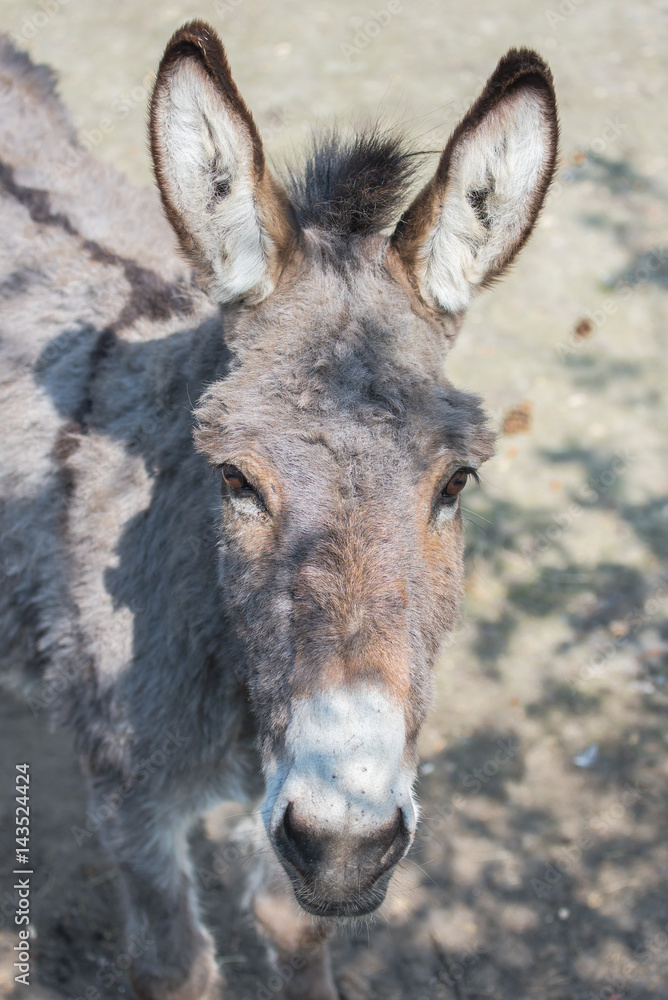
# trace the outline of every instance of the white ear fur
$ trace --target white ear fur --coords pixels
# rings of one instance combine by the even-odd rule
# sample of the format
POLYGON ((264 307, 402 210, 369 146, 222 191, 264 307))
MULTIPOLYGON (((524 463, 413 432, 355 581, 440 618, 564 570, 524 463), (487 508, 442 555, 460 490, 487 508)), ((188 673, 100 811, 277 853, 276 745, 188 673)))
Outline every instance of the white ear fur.
POLYGON ((534 53, 510 53, 502 60, 481 98, 458 127, 444 153, 435 177, 410 208, 395 235, 395 245, 409 267, 414 281, 424 298, 444 310, 455 313, 467 308, 473 292, 501 273, 524 243, 532 229, 554 169, 557 137, 557 121, 549 71, 534 53), (525 67, 529 56, 533 57, 524 83, 521 73, 513 75, 512 59, 520 56, 525 67), (511 79, 512 85, 505 91, 498 75, 511 79), (536 85, 536 61, 542 72, 536 85))
POLYGON ((489 274, 495 273, 508 252, 521 238, 533 206, 533 199, 541 183, 550 154, 550 138, 540 97, 529 92, 521 92, 490 115, 472 135, 463 141, 451 160, 448 182, 438 219, 425 248, 423 281, 442 308, 454 312, 464 309, 469 303, 473 290, 482 285, 489 274))
POLYGON ((220 302, 261 300, 273 291, 280 269, 281 245, 290 227, 285 215, 288 203, 265 168, 259 134, 232 81, 222 46, 211 29, 204 30, 197 23, 180 30, 168 46, 158 76, 151 107, 151 137, 156 173, 166 210, 186 252, 200 272, 212 295, 220 302), (181 42, 180 52, 175 50, 183 34, 190 49, 181 42), (213 71, 207 64, 207 57, 213 64, 213 71))

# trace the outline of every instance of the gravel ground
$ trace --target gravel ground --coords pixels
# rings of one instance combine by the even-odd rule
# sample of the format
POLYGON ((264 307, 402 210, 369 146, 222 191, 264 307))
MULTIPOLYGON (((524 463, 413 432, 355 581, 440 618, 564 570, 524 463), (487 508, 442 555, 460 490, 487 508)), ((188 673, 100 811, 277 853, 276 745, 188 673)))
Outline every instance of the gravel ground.
MULTIPOLYGON (((475 304, 449 365, 453 380, 482 394, 501 431, 499 447, 468 510, 468 586, 461 627, 439 662, 437 704, 424 733, 421 788, 424 816, 419 841, 378 922, 336 938, 337 981, 343 1000, 622 1000, 664 1000, 668 992, 668 683, 668 475, 665 392, 668 381, 668 160, 665 114, 668 3, 612 0, 481 0, 477 3, 378 0, 379 30, 366 5, 222 0, 211 4, 44 0, 42 5, 2 0, 0 26, 21 38, 34 59, 54 65, 83 138, 139 184, 151 184, 144 134, 146 93, 169 33, 190 16, 204 16, 221 31, 238 82, 276 158, 300 145, 313 123, 378 116, 405 124, 421 148, 437 150, 501 54, 511 45, 534 45, 553 66, 561 111, 562 157, 558 178, 535 236, 510 276, 475 304)), ((0 996, 36 1000, 99 1000, 128 995, 114 875, 93 837, 78 845, 71 828, 85 825, 85 797, 69 742, 16 702, 2 701, 3 802, 8 803, 15 760, 31 761, 35 863, 35 986, 13 987, 14 929, 0 917, 0 996)), ((193 838, 204 905, 226 967, 229 1000, 267 1000, 270 972, 241 903, 243 865, 225 861, 227 809, 214 812, 193 838)), ((10 815, 2 814, 2 848, 11 845, 10 815)))

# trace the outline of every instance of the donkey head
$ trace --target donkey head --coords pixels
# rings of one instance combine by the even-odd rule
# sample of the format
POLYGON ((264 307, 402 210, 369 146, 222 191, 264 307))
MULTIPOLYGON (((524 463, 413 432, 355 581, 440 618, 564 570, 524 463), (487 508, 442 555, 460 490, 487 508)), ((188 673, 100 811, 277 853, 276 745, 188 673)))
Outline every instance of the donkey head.
POLYGON ((409 206, 391 235, 384 234, 405 199, 415 163, 396 137, 370 131, 345 142, 332 134, 315 147, 302 175, 290 174, 282 186, 267 169, 258 130, 231 77, 224 50, 210 26, 193 21, 173 36, 160 67, 151 108, 151 146, 164 206, 184 249, 217 300, 225 306, 225 335, 235 359, 230 373, 207 390, 197 410, 196 445, 221 472, 220 582, 248 654, 241 669, 259 729, 266 790, 263 812, 267 832, 304 909, 323 916, 363 915, 381 903, 393 868, 410 847, 418 818, 412 791, 417 765, 416 740, 430 701, 432 666, 440 645, 455 623, 462 586, 461 491, 493 448, 477 398, 454 389, 443 373, 443 361, 472 294, 501 274, 530 235, 553 172, 557 141, 556 109, 550 71, 536 54, 525 50, 508 52, 451 138, 429 183, 409 206))

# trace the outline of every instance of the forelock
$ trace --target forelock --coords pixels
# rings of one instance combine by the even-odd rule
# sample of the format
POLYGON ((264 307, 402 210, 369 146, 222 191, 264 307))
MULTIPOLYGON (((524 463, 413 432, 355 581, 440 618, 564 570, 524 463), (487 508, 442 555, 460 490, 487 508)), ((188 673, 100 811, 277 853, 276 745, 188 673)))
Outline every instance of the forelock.
POLYGON ((300 225, 304 229, 316 229, 336 239, 344 241, 352 237, 376 234, 397 221, 415 177, 418 155, 407 148, 404 138, 397 132, 371 127, 346 136, 335 129, 312 139, 311 150, 301 168, 288 168, 285 173, 285 182, 300 225))

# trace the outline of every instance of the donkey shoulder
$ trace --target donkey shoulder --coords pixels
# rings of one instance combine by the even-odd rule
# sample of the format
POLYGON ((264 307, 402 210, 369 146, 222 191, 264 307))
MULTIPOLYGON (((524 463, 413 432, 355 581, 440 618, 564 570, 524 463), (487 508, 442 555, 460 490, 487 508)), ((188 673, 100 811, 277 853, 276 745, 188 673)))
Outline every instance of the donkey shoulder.
MULTIPOLYGON (((211 610, 190 577, 206 580, 213 571, 199 547, 212 483, 205 467, 190 445, 191 402, 226 363, 220 323, 210 303, 192 284, 153 192, 135 189, 113 169, 99 163, 77 143, 71 123, 56 93, 54 76, 2 39, 0 43, 0 111, 4 125, 0 138, 0 222, 5 238, 0 246, 0 406, 3 417, 0 530, 0 621, 6 641, 2 657, 24 675, 27 662, 40 674, 44 668, 65 673, 73 661, 82 662, 82 649, 104 669, 116 669, 124 658, 159 654, 148 638, 152 632, 169 640, 190 607, 190 627, 211 610), (142 591, 160 563, 156 555, 171 529, 175 565, 172 580, 161 580, 162 614, 171 611, 171 626, 159 628, 155 618, 160 598, 148 609, 142 591), (137 523, 154 519, 151 549, 133 550, 137 523), (135 610, 142 610, 145 628, 130 621, 135 610), (188 600, 178 599, 176 579, 188 600), (177 464, 185 471, 179 479, 173 474, 177 464)), ((173 645, 188 660, 183 639, 173 645)))

